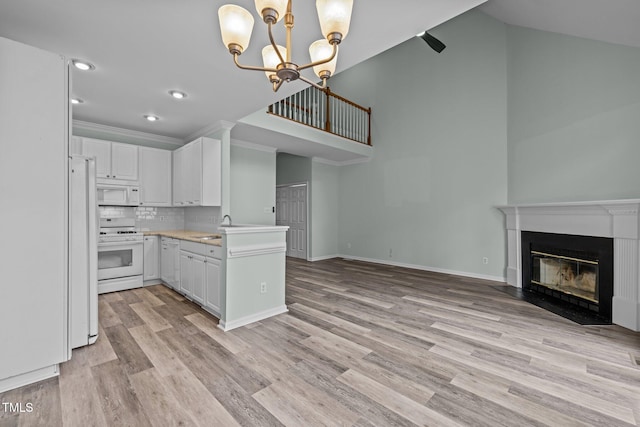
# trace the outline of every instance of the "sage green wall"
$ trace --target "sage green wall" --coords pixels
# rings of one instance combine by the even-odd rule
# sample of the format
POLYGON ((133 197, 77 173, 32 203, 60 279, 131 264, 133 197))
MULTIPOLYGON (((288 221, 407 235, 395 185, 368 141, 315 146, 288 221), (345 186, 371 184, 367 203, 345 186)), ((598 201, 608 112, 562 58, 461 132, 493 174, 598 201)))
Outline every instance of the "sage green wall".
POLYGON ((308 244, 308 259, 314 260, 333 257, 339 254, 338 245, 338 229, 339 225, 338 208, 339 182, 340 167, 330 165, 314 161, 308 158, 283 153, 277 155, 277 185, 307 182, 308 200, 309 239, 308 244))
POLYGON ((277 160, 276 179, 277 185, 310 182, 311 180, 311 159, 304 157, 283 153, 278 153, 277 160))
POLYGON ((507 202, 507 109, 506 26, 481 12, 471 11, 434 29, 432 33, 446 43, 447 49, 438 55, 417 37, 331 78, 331 87, 335 92, 373 109, 372 138, 375 153, 371 162, 341 167, 339 183, 339 250, 342 254, 496 278, 504 278, 505 252, 504 217, 495 207, 507 202), (482 257, 490 259, 487 265, 482 264, 482 257))
POLYGON ((509 203, 516 203, 640 198, 640 168, 636 167, 640 154, 640 49, 518 27, 507 27, 508 48, 509 162, 509 203))
POLYGON ((231 151, 230 186, 231 207, 230 214, 234 223, 243 224, 275 225, 275 213, 271 212, 275 205, 276 167, 276 154, 237 146, 232 144, 231 151))
POLYGON ((311 161, 311 195, 310 200, 312 217, 311 230, 311 250, 310 259, 313 260, 331 257, 339 253, 338 235, 339 219, 338 205, 339 191, 339 181, 340 167, 311 161))

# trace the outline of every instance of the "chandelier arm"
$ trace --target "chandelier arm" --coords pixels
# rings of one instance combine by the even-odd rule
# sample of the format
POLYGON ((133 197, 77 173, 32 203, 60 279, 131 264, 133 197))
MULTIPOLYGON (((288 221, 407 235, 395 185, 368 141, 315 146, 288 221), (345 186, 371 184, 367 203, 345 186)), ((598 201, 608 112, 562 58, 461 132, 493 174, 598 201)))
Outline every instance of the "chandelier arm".
POLYGON ((298 70, 302 70, 313 67, 319 65, 327 63, 334 59, 337 53, 337 44, 333 44, 333 50, 332 54, 329 58, 310 63, 302 66, 298 66, 298 70))
POLYGON ((253 66, 249 66, 241 64, 238 61, 238 57, 239 55, 237 53, 233 55, 235 65, 239 68, 247 70, 260 71, 277 73, 277 69, 272 68, 268 68, 253 66))
POLYGON ((278 80, 277 82, 273 82, 273 92, 277 92, 284 82, 284 80, 278 80))
MULTIPOLYGON (((319 89, 323 90, 326 88, 323 86, 319 85, 316 83, 308 79, 301 75, 300 74, 299 79, 319 89)), ((326 82, 326 79, 323 79, 323 83, 326 82)))
MULTIPOLYGON (((282 65, 283 64, 284 65, 286 61, 285 60, 282 56, 278 48, 273 36, 272 31, 272 24, 270 21, 268 24, 268 33, 270 42, 274 49, 282 65)), ((289 48, 287 45, 287 49, 289 48)))

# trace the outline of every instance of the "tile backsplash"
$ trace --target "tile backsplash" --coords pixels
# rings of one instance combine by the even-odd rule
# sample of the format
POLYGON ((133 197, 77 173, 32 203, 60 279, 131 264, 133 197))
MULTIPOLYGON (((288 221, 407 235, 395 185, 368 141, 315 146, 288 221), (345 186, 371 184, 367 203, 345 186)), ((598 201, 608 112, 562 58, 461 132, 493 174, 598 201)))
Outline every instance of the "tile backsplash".
POLYGON ((220 207, 191 207, 187 208, 169 207, 133 207, 111 206, 99 206, 100 218, 131 218, 135 219, 136 227, 143 231, 168 230, 180 230, 184 229, 196 231, 215 232, 220 224, 220 207))
POLYGON ((136 226, 143 231, 152 230, 168 230, 185 229, 185 219, 184 208, 168 207, 136 207, 135 210, 136 226))
POLYGON ((143 231, 166 230, 181 230, 185 228, 185 216, 183 208, 163 207, 131 207, 109 206, 99 206, 100 218, 131 218, 135 219, 136 227, 143 231))
POLYGON ((184 218, 185 224, 184 228, 188 230, 208 232, 216 232, 221 220, 220 215, 221 209, 218 207, 190 207, 184 209, 184 218))

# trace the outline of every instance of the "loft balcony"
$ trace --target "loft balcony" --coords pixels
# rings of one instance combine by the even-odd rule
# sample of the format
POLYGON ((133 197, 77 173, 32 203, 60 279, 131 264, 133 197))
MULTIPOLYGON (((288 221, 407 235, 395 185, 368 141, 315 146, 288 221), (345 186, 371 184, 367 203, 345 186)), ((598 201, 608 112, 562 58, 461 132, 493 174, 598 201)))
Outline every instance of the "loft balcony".
POLYGON ((267 112, 274 115, 358 142, 371 145, 370 123, 371 113, 371 108, 365 108, 343 97, 331 92, 329 88, 321 89, 311 86, 306 89, 292 95, 269 106, 267 112))
POLYGON ((331 92, 329 88, 323 89, 309 87, 268 106, 267 111, 261 110, 238 121, 232 132, 232 138, 274 147, 283 152, 322 159, 338 164, 356 163, 369 160, 374 152, 371 143, 371 108, 365 108, 341 96, 331 92))

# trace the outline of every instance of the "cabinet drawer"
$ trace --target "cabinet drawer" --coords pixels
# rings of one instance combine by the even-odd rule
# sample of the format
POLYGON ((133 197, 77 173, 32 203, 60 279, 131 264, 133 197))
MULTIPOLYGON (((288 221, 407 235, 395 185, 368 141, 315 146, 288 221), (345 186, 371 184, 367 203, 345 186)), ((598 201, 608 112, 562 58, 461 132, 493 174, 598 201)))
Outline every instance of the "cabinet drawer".
POLYGON ((222 259, 222 247, 211 245, 205 245, 206 252, 205 254, 206 256, 218 259, 222 259))
POLYGON ((192 241, 181 240, 180 243, 180 249, 186 251, 202 255, 207 255, 207 252, 205 250, 205 244, 201 243, 192 242, 192 241))

